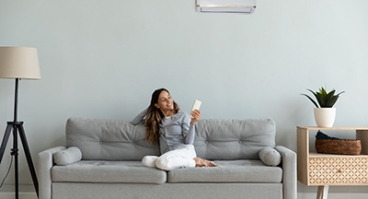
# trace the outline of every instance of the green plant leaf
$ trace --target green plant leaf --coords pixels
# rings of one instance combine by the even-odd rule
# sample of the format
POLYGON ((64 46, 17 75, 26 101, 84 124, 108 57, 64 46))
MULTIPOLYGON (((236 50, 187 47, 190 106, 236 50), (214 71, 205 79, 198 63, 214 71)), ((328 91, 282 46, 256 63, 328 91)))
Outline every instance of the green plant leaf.
POLYGON ((324 105, 323 94, 319 92, 317 92, 315 96, 317 100, 319 105, 322 106, 324 105))
POLYGON ((306 94, 301 94, 307 97, 317 108, 330 108, 334 106, 338 99, 340 94, 344 93, 346 91, 343 91, 337 94, 335 94, 336 90, 334 89, 328 92, 326 90, 324 87, 322 87, 317 91, 316 92, 310 89, 306 89, 309 91, 313 94, 316 100, 317 101, 313 100, 313 98, 306 94))
POLYGON ((338 100, 338 96, 334 95, 336 96, 331 96, 331 97, 327 103, 326 102, 325 107, 329 107, 329 108, 333 107, 333 106, 336 102, 338 100))
POLYGON ((318 104, 309 96, 306 94, 300 94, 305 96, 317 107, 315 108, 319 108, 318 104))

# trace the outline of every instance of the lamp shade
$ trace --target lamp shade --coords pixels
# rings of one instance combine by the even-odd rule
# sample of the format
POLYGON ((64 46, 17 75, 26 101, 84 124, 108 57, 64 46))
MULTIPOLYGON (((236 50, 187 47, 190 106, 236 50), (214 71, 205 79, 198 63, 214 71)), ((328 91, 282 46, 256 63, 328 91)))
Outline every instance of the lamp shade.
POLYGON ((5 78, 36 79, 41 79, 38 57, 38 53, 36 48, 24 47, 0 47, 0 78, 5 78))

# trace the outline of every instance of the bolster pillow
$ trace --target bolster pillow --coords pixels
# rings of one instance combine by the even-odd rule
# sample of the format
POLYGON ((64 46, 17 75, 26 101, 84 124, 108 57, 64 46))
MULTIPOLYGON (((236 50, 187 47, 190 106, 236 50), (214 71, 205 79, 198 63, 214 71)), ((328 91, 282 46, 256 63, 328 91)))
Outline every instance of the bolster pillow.
POLYGON ((265 147, 259 151, 259 157, 264 164, 270 166, 276 166, 280 164, 281 162, 281 155, 278 151, 271 147, 265 147))
POLYGON ((80 149, 76 147, 69 147, 69 148, 57 152, 53 154, 53 158, 56 165, 60 165, 64 166, 67 165, 72 164, 81 160, 82 158, 82 154, 80 149))

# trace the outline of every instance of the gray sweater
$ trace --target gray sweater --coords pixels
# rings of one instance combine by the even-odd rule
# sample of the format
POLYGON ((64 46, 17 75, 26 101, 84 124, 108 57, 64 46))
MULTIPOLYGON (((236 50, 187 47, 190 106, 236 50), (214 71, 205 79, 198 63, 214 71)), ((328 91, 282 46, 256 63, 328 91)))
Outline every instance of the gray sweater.
MULTIPOLYGON (((159 125, 160 129, 159 128, 160 136, 159 141, 161 154, 165 153, 172 150, 177 149, 185 145, 192 144, 194 143, 195 134, 195 130, 194 125, 191 125, 190 122, 191 120, 189 114, 184 112, 180 111, 171 117, 171 120, 165 118, 162 120, 170 120, 168 121, 164 121, 159 125)), ((147 109, 146 109, 139 114, 130 122, 135 125, 136 125, 144 121, 146 115, 147 109)))

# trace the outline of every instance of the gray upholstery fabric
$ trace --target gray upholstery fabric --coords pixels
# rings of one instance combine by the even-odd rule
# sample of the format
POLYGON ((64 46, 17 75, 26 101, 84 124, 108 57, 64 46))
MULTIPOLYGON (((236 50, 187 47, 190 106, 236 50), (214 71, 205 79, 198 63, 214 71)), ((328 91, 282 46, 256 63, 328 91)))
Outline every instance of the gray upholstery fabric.
POLYGON ((149 168, 144 166, 141 162, 137 161, 81 161, 72 165, 64 166, 54 166, 51 171, 52 175, 52 182, 92 182, 97 183, 101 182, 110 183, 143 183, 160 184, 165 183, 167 179, 167 175, 164 171, 153 168, 149 168))
POLYGON ((52 184, 51 175, 51 169, 54 165, 53 158, 53 154, 59 151, 66 149, 64 146, 58 146, 60 147, 56 147, 40 152, 38 155, 38 163, 36 166, 37 175, 39 183, 39 199, 51 199, 51 188, 52 184))
POLYGON ((166 182, 166 178, 170 182, 254 182, 267 182, 272 183, 276 182, 280 183, 282 180, 282 169, 278 167, 271 167, 265 166, 260 160, 234 160, 230 161, 215 161, 220 166, 211 168, 194 168, 178 169, 168 172, 168 178, 165 172, 157 169, 145 167, 139 161, 82 161, 72 165, 66 166, 54 166, 51 171, 52 175, 52 181, 57 182, 103 182, 140 183, 144 183, 161 184, 166 182))
POLYGON ((83 160, 141 160, 146 155, 159 155, 159 150, 158 146, 150 146, 145 140, 145 129, 143 125, 133 125, 127 121, 115 120, 95 119, 73 118, 69 118, 66 125, 67 147, 73 146, 78 147, 82 152, 83 156, 83 160))
POLYGON ((60 151, 59 151, 54 154, 53 155, 54 162, 58 165, 67 165, 80 161, 82 158, 82 154, 79 148, 75 147, 68 147, 70 148, 60 151))
MULTIPOLYGON (((140 160, 146 155, 159 155, 159 150, 157 146, 148 145, 145 141, 145 128, 142 124, 134 126, 128 121, 96 119, 70 118, 67 122, 66 130, 67 142, 67 147, 74 146, 79 148, 82 152, 84 160, 140 160)), ((253 159, 259 159, 258 154, 259 150, 266 146, 274 147, 276 130, 274 120, 267 119, 229 120, 212 120, 199 120, 196 124, 196 136, 194 144, 198 156, 202 158, 216 160, 253 159)))
POLYGON ((280 183, 166 183, 161 185, 145 184, 140 184, 90 183, 53 183, 52 189, 53 193, 52 199, 187 199, 191 198, 198 199, 281 199, 283 196, 282 189, 283 185, 280 183))
POLYGON ((194 144, 198 157, 214 160, 224 160, 247 159, 259 159, 258 153, 262 148, 267 146, 274 147, 275 145, 275 139, 276 129, 274 121, 270 119, 258 119, 236 120, 214 120, 209 119, 207 120, 199 120, 196 124, 196 136, 194 144))
POLYGON ((282 158, 282 166, 281 166, 284 172, 283 179, 283 192, 284 194, 283 199, 293 199, 297 198, 297 169, 297 154, 289 149, 283 146, 276 146, 275 149, 281 154, 282 158))
POLYGON ((197 132, 194 145, 198 156, 203 158, 215 160, 220 166, 213 168, 195 168, 179 169, 167 172, 152 168, 143 167, 140 161, 146 155, 159 155, 159 147, 148 145, 145 141, 145 129, 143 125, 134 126, 127 121, 96 119, 69 118, 66 127, 67 147, 75 146, 81 150, 83 157, 81 161, 65 166, 55 166, 53 158, 54 154, 65 149, 64 145, 40 152, 38 157, 37 172, 39 183, 39 199, 63 199, 67 198, 80 199, 91 198, 122 199, 146 199, 150 198, 171 199, 202 198, 220 199, 227 198, 238 199, 242 198, 253 199, 265 198, 270 199, 296 199, 296 153, 283 146, 275 146, 275 124, 271 119, 249 120, 201 120, 196 123, 197 132), (274 147, 281 154, 282 164, 276 167, 270 167, 263 164, 259 159, 258 153, 263 147, 274 147))
POLYGON ((260 150, 259 155, 260 160, 266 165, 271 166, 277 166, 281 163, 282 157, 281 159, 281 154, 276 150, 274 148, 268 147, 264 147, 264 148, 260 150))
POLYGON ((229 161, 214 161, 219 165, 216 167, 212 167, 208 168, 204 167, 200 168, 194 168, 180 169, 169 171, 168 176, 168 182, 201 182, 208 183, 229 182, 240 183, 238 182, 265 183, 278 183, 282 182, 282 169, 278 167, 270 167, 265 165, 259 160, 233 160, 229 161))

